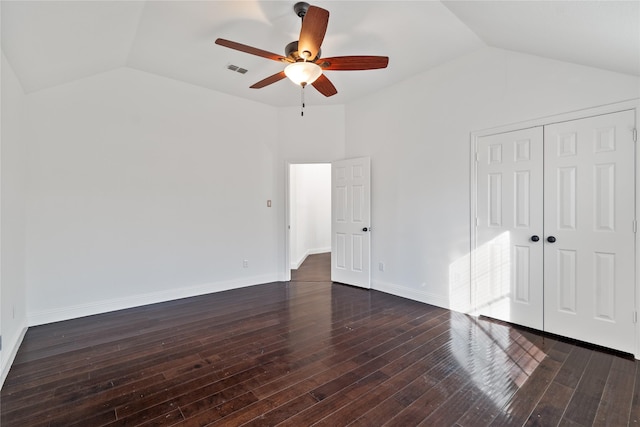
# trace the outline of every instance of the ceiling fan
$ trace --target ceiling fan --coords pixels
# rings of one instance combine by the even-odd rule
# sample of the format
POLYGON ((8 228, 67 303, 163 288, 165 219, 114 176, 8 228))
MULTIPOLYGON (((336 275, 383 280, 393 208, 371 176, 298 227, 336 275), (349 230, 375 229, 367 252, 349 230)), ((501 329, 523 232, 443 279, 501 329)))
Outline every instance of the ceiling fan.
POLYGON ((254 84, 250 88, 259 89, 279 81, 287 77, 303 88, 310 84, 322 94, 327 97, 335 95, 337 90, 331 81, 324 75, 323 71, 348 71, 365 70, 387 68, 389 58, 385 56, 346 56, 321 58, 321 45, 326 32, 329 16, 329 11, 309 4, 305 2, 299 2, 294 5, 294 12, 302 19, 302 23, 299 40, 289 43, 285 48, 285 56, 280 55, 250 46, 228 40, 218 38, 215 43, 222 46, 288 64, 285 69, 254 84))

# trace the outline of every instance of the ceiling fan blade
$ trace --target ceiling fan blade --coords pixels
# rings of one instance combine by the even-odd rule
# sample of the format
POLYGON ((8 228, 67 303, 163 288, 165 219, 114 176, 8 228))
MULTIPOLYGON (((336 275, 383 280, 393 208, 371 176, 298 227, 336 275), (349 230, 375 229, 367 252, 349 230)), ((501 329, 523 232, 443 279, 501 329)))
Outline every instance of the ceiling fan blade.
POLYGON ((302 21, 302 25, 298 45, 298 51, 301 57, 306 59, 311 60, 316 58, 325 35, 328 23, 329 13, 327 10, 314 6, 309 6, 309 7, 302 21), (308 57, 305 58, 304 52, 309 52, 308 57))
POLYGON ((330 80, 322 73, 312 84, 320 93, 327 97, 333 96, 333 95, 337 94, 337 90, 330 80))
POLYGON ((280 55, 260 49, 250 46, 228 40, 219 38, 214 42, 217 44, 229 48, 243 52, 262 57, 276 61, 283 62, 287 59, 280 55))
POLYGON ((277 82, 285 78, 286 76, 283 70, 282 72, 277 73, 266 78, 250 86, 250 88, 255 89, 263 88, 264 87, 277 82))
POLYGON ((347 71, 348 70, 365 70, 386 68, 390 59, 385 56, 342 56, 344 57, 322 58, 315 62, 325 70, 347 71))

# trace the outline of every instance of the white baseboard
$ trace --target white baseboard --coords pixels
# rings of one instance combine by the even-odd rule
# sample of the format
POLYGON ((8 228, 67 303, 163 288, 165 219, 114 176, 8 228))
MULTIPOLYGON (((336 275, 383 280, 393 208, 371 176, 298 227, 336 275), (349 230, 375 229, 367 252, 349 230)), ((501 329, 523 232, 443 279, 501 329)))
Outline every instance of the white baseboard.
POLYGON ((223 291, 277 281, 277 274, 257 276, 228 281, 205 284, 125 297, 106 300, 46 310, 31 312, 27 314, 28 326, 34 326, 61 321, 98 314, 146 305, 174 300, 223 291))
POLYGON ((291 269, 297 270, 299 268, 309 255, 324 253, 331 252, 331 247, 326 248, 325 246, 325 248, 321 248, 311 249, 307 250, 305 253, 298 262, 292 262, 290 265, 291 269))
POLYGON ((7 343, 3 342, 3 348, 2 352, 8 355, 7 357, 3 357, 2 361, 0 383, 0 388, 2 387, 7 376, 14 361, 20 346, 28 329, 26 324, 24 324, 21 329, 20 333, 19 333, 13 338, 12 342, 7 343))
POLYGON ((384 282, 375 279, 372 283, 372 289, 409 299, 436 306, 441 307, 450 310, 448 297, 423 291, 396 284, 384 282))

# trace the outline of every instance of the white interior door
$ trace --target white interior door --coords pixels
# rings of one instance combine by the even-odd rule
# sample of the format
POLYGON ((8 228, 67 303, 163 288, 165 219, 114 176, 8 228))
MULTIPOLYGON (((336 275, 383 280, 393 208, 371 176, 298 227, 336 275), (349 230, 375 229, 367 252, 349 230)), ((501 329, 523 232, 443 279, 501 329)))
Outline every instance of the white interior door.
POLYGON ((633 110, 545 126, 545 277, 545 330, 557 334, 628 352, 634 352, 634 313, 635 283, 634 278, 635 236, 634 231, 635 207, 634 166, 635 150, 632 134, 635 122, 633 110))
POLYGON ((477 138, 477 208, 476 247, 474 253, 475 277, 474 302, 479 314, 538 329, 543 329, 543 175, 542 171, 543 151, 543 127, 520 130, 477 138))
POLYGON ((332 281, 366 288, 370 288, 370 157, 364 157, 339 161, 332 163, 332 214, 331 277, 332 281))

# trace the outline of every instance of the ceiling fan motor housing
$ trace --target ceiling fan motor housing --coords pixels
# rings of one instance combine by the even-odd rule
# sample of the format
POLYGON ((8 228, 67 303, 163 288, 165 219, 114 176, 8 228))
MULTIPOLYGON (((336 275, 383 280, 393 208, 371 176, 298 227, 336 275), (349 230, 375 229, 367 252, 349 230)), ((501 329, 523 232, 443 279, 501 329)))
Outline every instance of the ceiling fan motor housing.
POLYGON ((285 56, 291 59, 295 62, 302 61, 308 61, 313 62, 317 60, 317 59, 321 57, 321 52, 320 48, 315 58, 306 58, 299 53, 298 48, 298 41, 294 41, 290 43, 285 47, 285 56))

